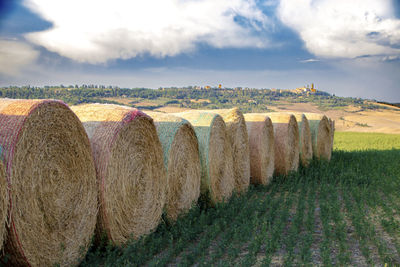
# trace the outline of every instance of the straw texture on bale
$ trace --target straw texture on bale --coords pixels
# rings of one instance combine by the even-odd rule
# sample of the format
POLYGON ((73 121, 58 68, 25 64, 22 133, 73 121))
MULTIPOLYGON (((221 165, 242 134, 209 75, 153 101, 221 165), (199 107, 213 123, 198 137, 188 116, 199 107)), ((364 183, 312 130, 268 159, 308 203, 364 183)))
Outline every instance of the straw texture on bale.
POLYGON ((275 156, 274 151, 274 129, 270 118, 264 114, 256 113, 250 113, 248 114, 244 114, 249 138, 250 158, 251 182, 253 184, 261 184, 266 185, 270 183, 272 179, 274 171, 274 160, 275 156))
POLYGON ((309 122, 311 133, 312 138, 313 154, 317 159, 324 159, 329 161, 331 157, 332 147, 332 140, 331 127, 328 119, 325 115, 316 113, 305 113, 306 116, 309 122))
POLYGON ((6 224, 8 208, 8 199, 7 184, 5 171, 3 161, 2 147, 0 147, 0 251, 3 247, 3 245, 6 235, 6 224))
POLYGON ((97 207, 96 174, 89 141, 82 124, 73 112, 62 101, 48 100, 22 100, 0 99, 0 142, 3 147, 9 197, 9 222, 8 233, 5 249, 11 265, 51 266, 57 265, 64 266, 77 265, 84 256, 90 244, 96 224, 97 207))
POLYGON ((189 112, 177 113, 175 115, 183 118, 189 121, 193 125, 198 140, 201 166, 201 193, 205 198, 212 205, 230 198, 235 184, 233 174, 233 163, 231 147, 226 130, 226 126, 221 116, 213 113, 194 111, 187 111, 189 112))
POLYGON ((200 159, 197 138, 194 130, 191 124, 186 120, 176 116, 159 112, 146 112, 146 114, 152 117, 154 121, 160 141, 162 145, 164 154, 164 162, 167 172, 167 188, 165 208, 167 214, 167 218, 172 221, 175 221, 181 213, 187 212, 198 200, 200 193, 200 181, 201 177, 200 168, 200 159))
POLYGON ((299 131, 297 122, 295 116, 290 114, 284 113, 267 113, 271 120, 273 124, 274 129, 275 155, 275 173, 279 175, 287 175, 291 171, 297 171, 299 164, 299 131))
POLYGON ((244 117, 241 111, 237 107, 232 109, 205 110, 204 112, 209 112, 219 114, 223 119, 226 125, 227 132, 229 141, 231 145, 232 149, 233 162, 233 166, 235 185, 235 190, 238 192, 242 192, 247 191, 250 181, 250 158, 249 151, 248 134, 244 117))
POLYGON ((333 151, 334 140, 335 126, 335 121, 330 118, 328 118, 331 128, 331 151, 333 151))
POLYGON ((300 163, 304 166, 308 166, 313 156, 312 144, 312 140, 310 128, 309 123, 307 117, 303 114, 292 114, 295 116, 298 123, 299 131, 299 151, 300 163))
POLYGON ((71 107, 82 121, 91 143, 99 187, 99 198, 100 206, 97 228, 98 236, 105 233, 108 239, 115 244, 119 245, 123 244, 131 238, 137 238, 154 230, 159 224, 164 207, 165 199, 166 175, 163 161, 162 148, 152 119, 137 109, 118 105, 96 104, 89 104, 71 107))

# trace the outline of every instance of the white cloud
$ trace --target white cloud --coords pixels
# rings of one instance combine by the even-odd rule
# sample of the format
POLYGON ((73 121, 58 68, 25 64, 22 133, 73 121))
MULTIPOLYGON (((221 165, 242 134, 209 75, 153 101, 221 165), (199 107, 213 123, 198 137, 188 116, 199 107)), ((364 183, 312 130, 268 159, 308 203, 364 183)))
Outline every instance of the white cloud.
POLYGON ((316 62, 320 62, 321 60, 313 58, 308 59, 299 61, 302 63, 309 63, 316 62))
POLYGON ((278 15, 282 22, 297 32, 305 43, 306 48, 312 53, 318 56, 323 57, 353 58, 366 55, 375 56, 400 55, 400 20, 395 17, 393 4, 392 0, 290 0, 281 0, 278 10, 278 15))
POLYGON ((231 47, 237 48, 246 47, 264 47, 268 44, 266 40, 253 33, 265 29, 271 23, 268 19, 257 7, 254 0, 160 0, 116 0, 112 1, 106 0, 25 0, 25 5, 45 19, 53 23, 53 27, 45 31, 26 34, 27 39, 34 43, 42 46, 51 51, 80 62, 103 63, 113 59, 126 59, 146 54, 157 57, 173 56, 182 53, 193 51, 199 43, 205 43, 218 48, 231 47), (247 24, 241 24, 234 20, 238 16, 245 18, 247 24))
POLYGON ((22 69, 32 64, 36 60, 40 53, 34 49, 29 45, 25 43, 13 40, 0 39, 0 73, 11 76, 15 76, 19 74, 22 69))

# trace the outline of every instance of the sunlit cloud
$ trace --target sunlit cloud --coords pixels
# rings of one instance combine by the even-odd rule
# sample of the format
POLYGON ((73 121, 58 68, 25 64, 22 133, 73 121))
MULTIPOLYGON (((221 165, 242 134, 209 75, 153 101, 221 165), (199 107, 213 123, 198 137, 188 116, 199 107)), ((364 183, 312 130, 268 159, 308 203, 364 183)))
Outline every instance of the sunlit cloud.
POLYGON ((253 0, 191 0, 187 1, 175 0, 149 0, 145 1, 137 0, 132 1, 118 0, 113 1, 101 0, 61 0, 57 1, 49 0, 26 0, 25 5, 44 19, 51 22, 53 26, 48 30, 26 34, 26 38, 30 41, 60 55, 79 62, 102 63, 115 59, 127 59, 145 55, 156 57, 172 56, 193 51, 202 43, 218 48, 238 48, 251 47, 260 48, 268 46, 268 40, 255 33, 266 30, 272 22, 259 10, 253 0))
POLYGON ((282 21, 285 24, 296 31, 305 44, 305 48, 317 56, 329 58, 353 58, 367 55, 370 56, 389 56, 400 55, 400 20, 395 17, 393 3, 391 0, 382 0, 378 1, 374 0, 337 0, 333 1, 327 0, 281 0, 278 9, 278 16, 282 21))

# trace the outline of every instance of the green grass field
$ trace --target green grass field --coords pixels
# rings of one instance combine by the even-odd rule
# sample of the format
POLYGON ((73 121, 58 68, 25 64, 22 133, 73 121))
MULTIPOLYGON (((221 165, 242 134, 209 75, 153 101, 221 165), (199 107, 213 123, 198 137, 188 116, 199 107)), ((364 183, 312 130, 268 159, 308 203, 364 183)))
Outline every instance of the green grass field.
POLYGON ((207 210, 197 207, 193 208, 189 214, 181 218, 173 226, 162 223, 156 232, 121 248, 105 245, 92 249, 81 266, 147 265, 151 266, 168 265, 231 266, 322 265, 326 266, 335 265, 357 266, 376 265, 400 265, 400 135, 348 133, 335 133, 335 148, 331 162, 313 162, 308 169, 300 168, 298 172, 285 177, 275 177, 271 185, 264 187, 251 187, 246 195, 235 196, 227 203, 207 210))

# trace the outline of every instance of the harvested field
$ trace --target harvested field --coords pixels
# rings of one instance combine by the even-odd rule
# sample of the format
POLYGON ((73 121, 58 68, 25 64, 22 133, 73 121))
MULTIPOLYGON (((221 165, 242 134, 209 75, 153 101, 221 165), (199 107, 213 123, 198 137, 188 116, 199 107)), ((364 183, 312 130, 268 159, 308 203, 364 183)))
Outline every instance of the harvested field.
POLYGON ((320 266, 325 265, 352 266, 396 266, 400 264, 399 252, 400 200, 398 193, 400 174, 398 163, 400 156, 400 135, 345 133, 337 132, 335 138, 335 147, 331 162, 313 160, 307 168, 303 168, 300 173, 291 173, 286 177, 277 177, 267 186, 250 186, 248 193, 232 197, 229 202, 208 210, 197 208, 193 209, 174 226, 163 226, 155 233, 124 248, 116 248, 111 253, 101 254, 89 254, 84 265, 99 265, 105 263, 117 265, 166 265, 243 266, 320 266))

